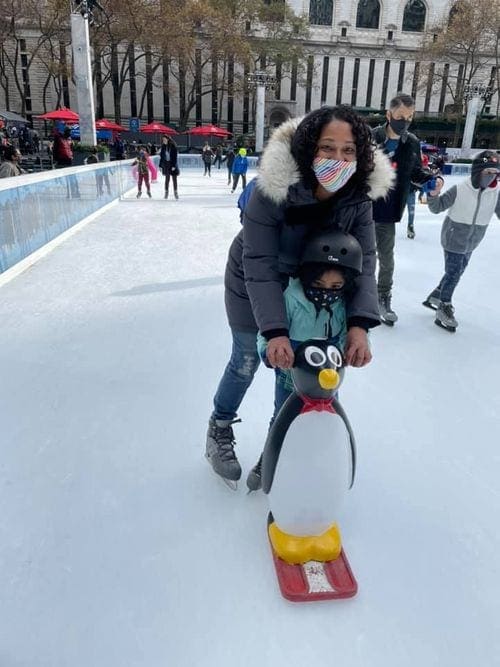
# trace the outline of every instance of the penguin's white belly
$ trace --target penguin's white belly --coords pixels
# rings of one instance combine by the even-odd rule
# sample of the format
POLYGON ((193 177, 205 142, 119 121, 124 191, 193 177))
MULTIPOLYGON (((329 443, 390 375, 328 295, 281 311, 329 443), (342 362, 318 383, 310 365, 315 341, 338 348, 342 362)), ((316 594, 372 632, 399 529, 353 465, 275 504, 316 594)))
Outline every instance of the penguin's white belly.
POLYGON ((313 411, 298 416, 291 424, 285 436, 277 463, 271 489, 268 495, 271 510, 276 523, 282 531, 296 536, 318 535, 327 531, 337 519, 337 515, 351 482, 353 462, 349 434, 342 418, 336 414, 313 411))

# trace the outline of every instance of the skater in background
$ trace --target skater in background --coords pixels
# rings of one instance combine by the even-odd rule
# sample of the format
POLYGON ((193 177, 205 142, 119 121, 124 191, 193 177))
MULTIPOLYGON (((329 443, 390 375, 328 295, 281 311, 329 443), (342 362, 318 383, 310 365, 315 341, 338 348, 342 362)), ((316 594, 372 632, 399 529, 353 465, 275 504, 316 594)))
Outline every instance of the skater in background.
MULTIPOLYGON (((354 278, 361 273, 363 258, 363 251, 358 241, 352 235, 341 232, 330 232, 313 238, 306 246, 296 278, 291 278, 284 294, 290 341, 293 351, 303 342, 312 338, 326 339, 343 353, 347 334, 345 299, 354 289, 354 278), (324 247, 329 247, 326 253, 324 247)), ((293 391, 294 387, 290 369, 275 368, 275 389, 274 412, 270 424, 271 426, 283 404, 293 391)), ((247 478, 247 486, 251 492, 261 488, 261 476, 262 454, 247 478)), ((259 354, 263 362, 267 362, 267 339, 259 332, 257 343, 259 354)))
POLYGON ((257 183, 245 208, 242 228, 231 245, 225 275, 225 305, 232 336, 232 351, 213 400, 206 441, 206 455, 214 470, 226 480, 239 480, 242 471, 234 451, 235 442, 233 428, 241 402, 251 384, 260 361, 256 343, 258 329, 267 341, 267 358, 272 367, 286 369, 293 367, 294 355, 290 341, 283 290, 291 276, 295 274, 306 243, 310 237, 328 230, 346 230, 357 239, 363 249, 363 272, 355 281, 355 288, 347 300, 347 334, 345 352, 345 364, 360 367, 372 360, 366 331, 379 324, 375 276, 375 239, 371 200, 385 195, 395 179, 390 164, 382 152, 374 148, 369 125, 348 106, 329 107, 325 106, 308 114, 305 118, 289 120, 275 130, 263 153, 257 183))
POLYGON ((488 225, 494 213, 500 218, 500 187, 498 183, 500 172, 500 153, 492 151, 483 151, 474 157, 471 169, 471 176, 440 195, 443 184, 441 180, 436 180, 436 188, 428 195, 428 208, 435 214, 448 210, 441 231, 441 242, 444 252, 445 272, 438 285, 422 304, 436 311, 435 324, 454 332, 458 324, 454 314, 454 308, 452 304, 452 296, 469 261, 472 253, 484 237, 488 225))
POLYGON ((415 103, 412 97, 399 92, 390 102, 386 115, 387 123, 373 129, 373 135, 376 145, 386 153, 392 164, 397 177, 396 186, 385 199, 374 201, 373 214, 376 235, 378 266, 378 290, 380 315, 383 322, 392 326, 398 318, 392 307, 392 294, 394 267, 395 223, 400 222, 407 204, 408 196, 412 184, 418 186, 433 178, 429 171, 423 169, 421 161, 421 146, 418 137, 407 131, 415 114, 415 103))
POLYGON ((202 160, 204 164, 204 176, 209 175, 207 176, 211 177, 211 168, 213 160, 214 154, 208 142, 206 142, 202 150, 202 160))
POLYGON ((148 197, 151 198, 150 181, 150 172, 149 157, 145 148, 141 148, 137 157, 132 164, 132 168, 137 167, 137 173, 138 191, 136 197, 140 198, 142 194, 142 184, 145 183, 148 197))
POLYGON ((232 169, 235 158, 235 151, 231 146, 227 151, 227 152, 222 161, 226 163, 228 174, 228 185, 230 185, 232 180, 232 169))
POLYGON ((170 178, 172 178, 175 199, 178 199, 178 191, 177 178, 179 174, 178 163, 178 151, 176 143, 167 135, 163 135, 162 139, 162 143, 160 151, 160 159, 159 166, 165 178, 164 191, 164 198, 168 200, 170 178))
POLYGON ((234 193, 238 184, 239 178, 241 175, 242 183, 242 189, 244 190, 246 186, 246 175, 248 167, 248 163, 247 152, 245 148, 240 148, 237 155, 235 157, 232 168, 233 180, 232 188, 231 193, 234 193))
POLYGON ((215 155, 213 163, 219 169, 221 168, 222 154, 222 148, 221 144, 218 144, 215 150, 215 155))

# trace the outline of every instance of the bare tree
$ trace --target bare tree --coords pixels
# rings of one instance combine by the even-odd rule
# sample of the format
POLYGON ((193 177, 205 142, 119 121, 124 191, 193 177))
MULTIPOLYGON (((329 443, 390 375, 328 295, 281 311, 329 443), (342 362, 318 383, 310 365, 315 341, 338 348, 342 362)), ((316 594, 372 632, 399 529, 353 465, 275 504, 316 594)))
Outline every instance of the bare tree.
POLYGON ((492 64, 495 54, 492 48, 491 31, 492 3, 488 0, 459 0, 452 8, 448 17, 440 24, 430 27, 424 35, 419 60, 442 64, 443 67, 430 68, 432 80, 422 80, 419 85, 419 89, 435 90, 444 85, 453 102, 448 108, 448 116, 456 118, 455 142, 458 141, 466 97, 465 92, 467 87, 476 80, 479 74, 486 71, 487 66, 492 64))

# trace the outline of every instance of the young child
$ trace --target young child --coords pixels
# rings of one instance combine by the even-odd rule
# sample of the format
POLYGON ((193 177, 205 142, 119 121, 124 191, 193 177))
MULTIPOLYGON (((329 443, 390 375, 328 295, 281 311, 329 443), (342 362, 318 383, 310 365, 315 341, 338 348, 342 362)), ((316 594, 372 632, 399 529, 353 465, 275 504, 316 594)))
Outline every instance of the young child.
POLYGON ((242 189, 245 189, 246 185, 246 177, 248 166, 247 150, 244 148, 240 148, 234 160, 232 168, 233 181, 231 193, 234 193, 237 187, 240 176, 242 180, 242 189))
POLYGON ((151 198, 150 183, 149 164, 148 159, 148 155, 145 149, 141 147, 139 154, 137 158, 132 164, 133 168, 136 165, 138 174, 138 189, 137 198, 140 198, 142 194, 142 186, 143 182, 145 183, 148 197, 151 198))
POLYGON ((470 259, 472 253, 482 240, 493 214, 500 218, 500 202, 498 180, 500 173, 500 153, 492 151, 483 151, 474 157, 470 177, 446 191, 443 195, 439 195, 443 182, 437 179, 435 190, 429 192, 428 203, 429 208, 434 214, 449 209, 443 224, 441 234, 441 241, 444 251, 445 272, 439 284, 428 296, 423 305, 437 311, 434 323, 454 333, 458 325, 452 304, 452 295, 470 259))
MULTIPOLYGON (((347 333, 346 320, 345 297, 349 295, 355 277, 362 272, 362 250, 360 244, 352 235, 337 231, 330 231, 317 236, 310 240, 304 251, 296 279, 292 277, 284 293, 291 344, 294 350, 303 341, 313 338, 327 339, 343 353, 347 333)), ((293 384, 290 371, 276 368, 274 412, 271 425, 283 404, 293 391, 293 384)), ((261 487, 262 454, 258 462, 250 472, 247 478, 247 486, 251 492, 261 487)), ((257 342, 260 355, 266 361, 267 340, 259 332, 257 342)))

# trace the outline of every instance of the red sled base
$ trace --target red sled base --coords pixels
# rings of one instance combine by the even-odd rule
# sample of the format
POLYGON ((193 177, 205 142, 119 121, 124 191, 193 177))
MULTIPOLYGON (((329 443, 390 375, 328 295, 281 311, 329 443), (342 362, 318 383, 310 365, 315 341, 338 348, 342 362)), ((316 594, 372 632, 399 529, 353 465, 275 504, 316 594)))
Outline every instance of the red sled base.
POLYGON ((302 602, 348 598, 354 596, 357 592, 358 587, 343 548, 338 559, 326 562, 310 561, 302 565, 294 565, 286 563, 275 553, 271 545, 275 567, 281 592, 284 598, 293 602, 302 602))

